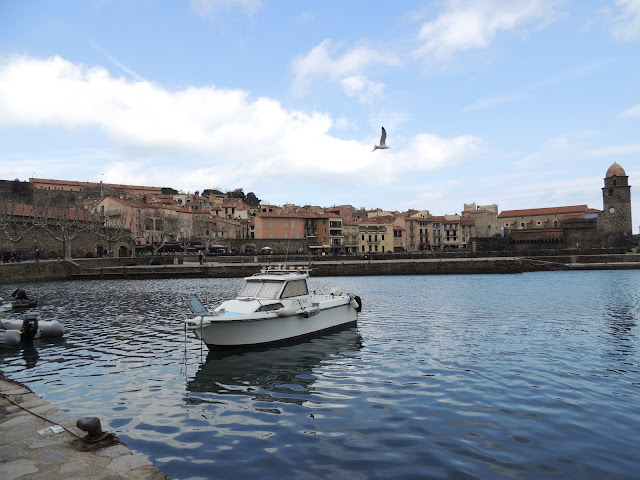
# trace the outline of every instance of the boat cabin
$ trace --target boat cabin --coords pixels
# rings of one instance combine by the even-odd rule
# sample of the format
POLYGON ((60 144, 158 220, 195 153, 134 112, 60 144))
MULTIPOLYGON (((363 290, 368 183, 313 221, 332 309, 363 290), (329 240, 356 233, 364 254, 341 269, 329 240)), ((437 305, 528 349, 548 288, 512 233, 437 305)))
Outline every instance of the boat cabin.
POLYGON ((309 294, 307 283, 307 277, 299 274, 290 274, 285 276, 279 277, 275 275, 263 275, 246 278, 243 286, 237 296, 238 299, 253 299, 276 300, 302 296, 309 294))

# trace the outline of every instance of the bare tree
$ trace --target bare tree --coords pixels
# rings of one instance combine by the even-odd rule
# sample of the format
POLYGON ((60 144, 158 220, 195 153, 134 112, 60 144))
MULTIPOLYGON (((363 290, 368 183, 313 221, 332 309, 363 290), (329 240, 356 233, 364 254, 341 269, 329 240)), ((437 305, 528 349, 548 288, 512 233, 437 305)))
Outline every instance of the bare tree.
POLYGON ((105 212, 105 213, 94 211, 91 216, 90 228, 97 237, 107 242, 109 256, 114 256, 114 245, 118 242, 131 239, 130 220, 124 212, 117 211, 115 212, 105 212))
POLYGON ((34 217, 36 226, 43 229, 55 239, 61 243, 63 248, 63 259, 68 260, 72 259, 71 248, 71 242, 83 232, 91 228, 91 218, 83 204, 71 196, 63 196, 61 195, 47 200, 42 203, 34 204, 34 217))
POLYGON ((0 200, 0 229, 5 236, 11 243, 13 252, 17 252, 17 245, 35 226, 33 211, 31 206, 21 203, 15 203, 7 199, 0 200))
POLYGON ((177 242, 182 248, 184 253, 187 253, 187 248, 191 243, 193 239, 191 232, 191 229, 188 224, 188 220, 187 220, 178 216, 174 224, 175 231, 173 233, 175 238, 177 242))
POLYGON ((216 237, 217 230, 216 229, 216 222, 210 214, 193 214, 192 229, 192 237, 200 241, 204 245, 206 250, 210 250, 209 249, 216 237))
POLYGON ((148 240, 152 232, 149 231, 148 226, 154 222, 148 208, 136 208, 135 213, 130 216, 128 220, 128 227, 131 232, 132 252, 135 253, 138 242, 138 240, 143 239, 148 240))
POLYGON ((176 243, 180 233, 181 225, 180 219, 176 212, 170 209, 162 208, 155 208, 153 215, 149 217, 147 225, 147 230, 151 231, 152 237, 152 244, 153 254, 156 255, 158 251, 168 243, 176 243))

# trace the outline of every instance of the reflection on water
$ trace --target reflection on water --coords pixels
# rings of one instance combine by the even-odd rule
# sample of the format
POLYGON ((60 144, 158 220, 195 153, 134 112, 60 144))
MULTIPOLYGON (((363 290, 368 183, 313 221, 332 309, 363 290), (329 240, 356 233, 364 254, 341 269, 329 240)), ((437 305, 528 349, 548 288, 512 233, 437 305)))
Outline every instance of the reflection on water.
POLYGON ((35 347, 31 346, 24 346, 21 352, 22 356, 25 363, 25 368, 29 369, 35 367, 39 359, 38 351, 35 347))
POLYGON ((403 478, 471 478, 530 479, 541 478, 634 479, 640 469, 638 450, 640 367, 638 324, 640 317, 640 271, 600 272, 545 272, 517 275, 485 275, 311 278, 311 289, 326 290, 337 284, 361 296, 365 305, 356 327, 295 345, 252 351, 211 353, 183 329, 182 320, 188 313, 179 296, 197 294, 215 304, 236 294, 241 279, 203 279, 40 283, 21 286, 38 299, 41 318, 60 321, 70 332, 62 339, 36 340, 32 349, 7 349, 0 351, 1 370, 76 417, 96 415, 130 447, 148 456, 162 471, 181 480, 257 478, 344 479, 403 478))
MULTIPOLYGON (((324 362, 336 362, 343 358, 353 358, 362 347, 362 339, 354 326, 339 332, 289 346, 257 349, 233 352, 211 351, 193 379, 187 382, 187 390, 191 392, 208 392, 223 395, 240 395, 249 394, 252 398, 267 401, 291 402, 301 404, 305 402, 316 379, 312 371, 324 362), (290 387, 295 384, 294 395, 290 387)), ((195 403, 195 397, 189 396, 188 401, 195 403)))

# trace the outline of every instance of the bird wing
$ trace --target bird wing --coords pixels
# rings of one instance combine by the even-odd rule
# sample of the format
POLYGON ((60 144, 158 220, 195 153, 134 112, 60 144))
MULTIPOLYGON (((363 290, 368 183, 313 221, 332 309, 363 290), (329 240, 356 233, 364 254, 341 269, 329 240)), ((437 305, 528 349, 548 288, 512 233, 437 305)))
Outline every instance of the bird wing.
POLYGON ((386 137, 387 136, 386 131, 384 127, 382 127, 382 131, 380 143, 381 147, 383 145, 385 145, 386 137))

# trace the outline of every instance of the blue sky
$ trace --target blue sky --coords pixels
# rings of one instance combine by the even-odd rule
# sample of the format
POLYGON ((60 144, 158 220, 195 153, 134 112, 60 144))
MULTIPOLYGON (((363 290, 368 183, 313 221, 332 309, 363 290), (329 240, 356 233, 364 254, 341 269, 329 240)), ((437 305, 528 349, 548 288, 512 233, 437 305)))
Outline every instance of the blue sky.
POLYGON ((632 187, 635 234, 640 228, 640 0, 458 0, 386 2, 369 0, 308 2, 259 0, 125 1, 114 0, 0 1, 0 179, 57 178, 172 187, 189 193, 209 188, 251 190, 265 202, 382 208, 387 210, 426 209, 437 215, 460 213, 464 203, 498 204, 500 210, 585 204, 602 209, 603 174, 615 160, 627 171, 632 187), (380 126, 387 128, 389 150, 370 151, 380 138, 380 126))

